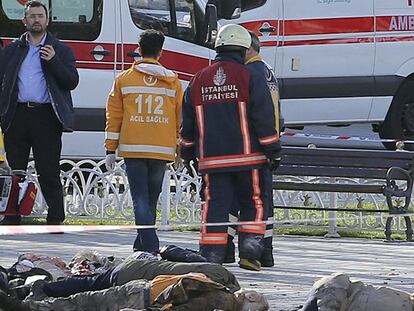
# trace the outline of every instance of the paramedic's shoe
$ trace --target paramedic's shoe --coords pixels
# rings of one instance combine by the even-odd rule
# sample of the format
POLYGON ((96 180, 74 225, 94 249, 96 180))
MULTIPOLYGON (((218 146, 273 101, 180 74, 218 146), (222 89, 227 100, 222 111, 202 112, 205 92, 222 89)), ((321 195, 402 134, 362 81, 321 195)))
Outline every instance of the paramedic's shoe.
POLYGON ((20 225, 21 221, 21 216, 17 215, 18 216, 5 216, 1 222, 0 220, 0 225, 20 225))
POLYGON ((251 259, 245 259, 241 258, 239 262, 239 264, 240 268, 241 268, 254 271, 259 271, 261 270, 261 266, 260 261, 251 259))
POLYGON ((262 267, 273 267, 274 265, 274 259, 272 249, 266 248, 265 247, 262 253, 262 257, 261 255, 260 262, 262 267))

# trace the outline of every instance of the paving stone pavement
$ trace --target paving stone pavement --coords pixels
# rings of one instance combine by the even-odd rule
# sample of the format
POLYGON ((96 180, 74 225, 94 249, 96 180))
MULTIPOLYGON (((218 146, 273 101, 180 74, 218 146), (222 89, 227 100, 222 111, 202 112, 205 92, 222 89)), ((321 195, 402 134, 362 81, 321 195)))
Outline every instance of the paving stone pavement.
MULTIPOLYGON (((306 296, 314 281, 320 277, 328 275, 334 272, 344 272, 349 274, 353 280, 362 280, 378 286, 386 285, 414 293, 414 275, 412 266, 414 255, 414 243, 385 243, 379 240, 351 239, 329 239, 308 237, 274 236, 274 251, 276 262, 276 266, 272 268, 263 268, 261 272, 253 272, 241 269, 235 264, 226 265, 237 277, 242 287, 256 290, 265 294, 269 301, 272 310, 296 310, 306 300, 306 296)), ((58 256, 68 261, 77 251, 84 249, 93 249, 107 256, 111 255, 126 256, 132 251, 132 244, 135 237, 132 231, 124 230, 112 231, 68 233, 59 235, 51 234, 20 235, 10 236, 0 236, 0 265, 8 267, 15 262, 18 255, 27 252, 32 252, 58 256)), ((198 234, 194 232, 159 231, 161 245, 172 244, 197 249, 198 234)))

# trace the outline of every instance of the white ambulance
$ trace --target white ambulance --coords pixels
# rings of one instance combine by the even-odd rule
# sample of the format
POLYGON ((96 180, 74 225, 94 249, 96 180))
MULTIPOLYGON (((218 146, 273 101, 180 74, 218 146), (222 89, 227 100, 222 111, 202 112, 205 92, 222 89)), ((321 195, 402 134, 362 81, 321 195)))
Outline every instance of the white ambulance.
MULTIPOLYGON (((71 46, 75 53, 80 76, 80 84, 73 93, 75 109, 75 134, 64 134, 63 157, 104 157, 103 149, 106 98, 116 74, 130 65, 139 56, 136 52, 138 38, 141 32, 150 28, 161 30, 166 34, 165 50, 160 61, 177 73, 185 85, 197 71, 208 65, 215 55, 211 42, 216 28, 228 23, 238 23, 257 33, 262 41, 262 53, 267 63, 272 65, 280 82, 282 110, 286 126, 302 126, 313 124, 342 125, 356 123, 370 123, 379 129, 382 137, 414 138, 414 9, 412 0, 136 0, 42 0, 50 9, 50 31, 71 46)), ((0 37, 5 45, 25 31, 21 21, 25 0, 0 0, 0 37)))

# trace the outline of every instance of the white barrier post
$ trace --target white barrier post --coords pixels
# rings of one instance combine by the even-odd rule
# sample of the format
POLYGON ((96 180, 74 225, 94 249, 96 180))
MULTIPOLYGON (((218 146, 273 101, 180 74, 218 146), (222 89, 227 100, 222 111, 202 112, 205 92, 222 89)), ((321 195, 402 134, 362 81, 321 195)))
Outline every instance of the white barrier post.
POLYGON ((162 186, 161 199, 160 197, 161 205, 161 224, 159 230, 171 230, 170 223, 170 187, 171 171, 167 168, 165 172, 163 181, 162 186))
MULTIPOLYGON (((325 236, 325 237, 330 238, 339 238, 340 236, 337 231, 337 211, 329 211, 328 215, 329 219, 329 225, 328 232, 325 236)), ((329 194, 330 198, 330 208, 337 208, 338 202, 337 194, 336 192, 332 192, 329 194)), ((336 178, 331 176, 330 181, 332 183, 336 183, 336 178)))

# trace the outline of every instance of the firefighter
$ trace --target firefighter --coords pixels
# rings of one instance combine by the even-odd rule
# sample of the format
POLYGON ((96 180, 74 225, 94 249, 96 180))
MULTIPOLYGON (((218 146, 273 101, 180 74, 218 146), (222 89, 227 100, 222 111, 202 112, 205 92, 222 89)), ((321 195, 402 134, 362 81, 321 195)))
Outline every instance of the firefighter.
POLYGON ((222 264, 224 260, 228 235, 227 226, 221 223, 228 221, 229 213, 233 204, 239 204, 240 210, 239 241, 240 267, 257 271, 261 269, 260 259, 263 248, 263 238, 270 200, 271 166, 277 167, 280 160, 280 147, 279 136, 275 127, 275 113, 271 95, 264 76, 251 68, 244 66, 245 53, 251 44, 250 33, 240 25, 229 24, 220 29, 215 44, 217 54, 215 62, 195 75, 185 93, 183 105, 183 120, 180 139, 181 155, 185 162, 198 161, 199 171, 203 176, 205 203, 203 207, 200 243, 200 252, 208 261, 222 264))
MULTIPOLYGON (((257 35, 253 32, 249 31, 252 41, 250 47, 246 53, 245 64, 253 70, 257 71, 265 77, 270 91, 275 109, 275 119, 276 129, 280 134, 283 124, 283 120, 280 113, 279 92, 278 83, 269 65, 265 63, 260 55, 260 41, 257 35)), ((262 267, 270 267, 274 266, 273 249, 272 243, 273 241, 273 195, 270 195, 270 199, 268 215, 268 220, 264 237, 264 250, 260 259, 262 267)), ((228 241, 225 260, 224 263, 230 263, 235 262, 235 246, 233 240, 236 233, 236 226, 229 226, 228 231, 229 236, 228 241)), ((234 204, 229 216, 229 222, 238 222, 238 206, 234 204)), ((269 190, 273 193, 272 185, 270 183, 271 189, 269 190)))

